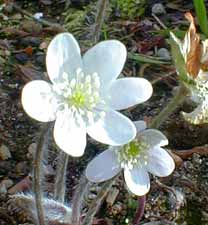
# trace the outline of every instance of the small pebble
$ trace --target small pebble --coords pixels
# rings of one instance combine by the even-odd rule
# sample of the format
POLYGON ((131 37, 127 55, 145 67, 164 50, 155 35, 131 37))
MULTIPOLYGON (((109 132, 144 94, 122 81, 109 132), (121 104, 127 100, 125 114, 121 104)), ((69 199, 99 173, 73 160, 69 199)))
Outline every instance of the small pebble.
POLYGON ((35 154, 37 146, 37 144, 35 143, 33 143, 29 145, 28 149, 27 158, 30 159, 34 159, 35 154))
POLYGON ((9 149, 6 145, 2 144, 0 148, 0 159, 4 160, 8 160, 7 159, 11 158, 11 154, 9 149))
POLYGON ((9 187, 13 186, 14 183, 13 182, 11 179, 4 179, 6 180, 2 180, 0 184, 0 186, 3 185, 7 188, 5 189, 11 188, 9 187))
POLYGON ((171 56, 169 51, 165 48, 160 48, 157 52, 157 56, 162 57, 160 58, 164 58, 162 59, 169 61, 167 60, 171 60, 171 56))
POLYGON ((43 13, 42 12, 38 12, 34 14, 33 17, 38 20, 39 20, 43 17, 43 13))
POLYGON ((7 189, 5 185, 6 184, 2 184, 2 186, 0 183, 0 194, 6 194, 7 193, 7 189))
POLYGON ((164 8, 163 4, 159 3, 157 3, 153 5, 152 9, 152 13, 156 15, 159 15, 167 13, 166 12, 165 8, 164 8))

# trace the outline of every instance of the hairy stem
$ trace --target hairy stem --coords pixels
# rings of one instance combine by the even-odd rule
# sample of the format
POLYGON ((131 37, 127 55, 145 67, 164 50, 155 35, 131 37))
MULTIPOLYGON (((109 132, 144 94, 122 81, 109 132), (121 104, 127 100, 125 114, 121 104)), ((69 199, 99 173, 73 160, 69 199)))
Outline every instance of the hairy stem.
POLYGON ((38 224, 41 225, 45 225, 44 216, 44 211, 42 201, 42 196, 41 181, 42 175, 41 177, 42 170, 42 166, 43 154, 44 146, 47 136, 48 135, 46 135, 49 129, 49 124, 48 124, 43 127, 43 128, 38 142, 35 156, 34 163, 33 182, 34 195, 35 197, 35 202, 37 213, 38 224))
POLYGON ((99 209, 102 203, 102 202, 107 194, 111 188, 114 182, 116 177, 110 180, 105 182, 101 188, 97 196, 93 201, 90 206, 82 224, 83 225, 92 225, 93 219, 95 215, 99 209))
POLYGON ((142 196, 139 196, 138 199, 138 207, 133 221, 133 225, 138 225, 143 216, 145 207, 146 199, 146 195, 142 196))
POLYGON ((82 176, 80 180, 79 184, 74 195, 72 203, 72 224, 75 225, 80 225, 81 210, 84 197, 86 192, 87 192, 89 184, 89 182, 86 178, 85 176, 82 176))
POLYGON ((54 194, 54 198, 62 203, 64 203, 65 198, 66 186, 66 175, 68 162, 69 156, 64 152, 60 150, 59 158, 58 160, 56 172, 55 185, 54 194))
POLYGON ((176 94, 175 95, 164 109, 153 119, 149 125, 149 127, 154 128, 159 128, 162 123, 180 106, 184 101, 187 96, 187 94, 188 92, 186 87, 182 85, 181 85, 178 90, 176 94))
POLYGON ((106 10, 109 0, 99 0, 97 4, 97 7, 98 9, 95 21, 95 26, 93 30, 92 37, 94 38, 94 42, 97 43, 98 39, 99 41, 100 33, 104 19, 105 18, 106 10))

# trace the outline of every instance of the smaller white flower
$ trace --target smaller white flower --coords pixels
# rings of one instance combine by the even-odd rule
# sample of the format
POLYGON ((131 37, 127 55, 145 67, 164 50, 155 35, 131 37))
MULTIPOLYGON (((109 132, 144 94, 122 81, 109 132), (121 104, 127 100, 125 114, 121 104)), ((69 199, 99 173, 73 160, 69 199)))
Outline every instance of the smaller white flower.
POLYGON ((99 43, 85 53, 82 58, 78 43, 70 33, 63 33, 56 36, 50 43, 47 51, 46 60, 47 71, 51 82, 46 82, 42 80, 35 80, 25 85, 22 92, 22 103, 25 110, 32 118, 42 122, 55 121, 54 132, 54 138, 57 145, 65 152, 75 157, 83 156, 86 145, 86 133, 98 141, 109 145, 116 146, 127 143, 136 137, 136 129, 132 121, 116 110, 121 110, 146 101, 152 94, 152 86, 145 78, 125 78, 117 79, 123 68, 126 58, 127 52, 125 47, 121 42, 114 40, 104 41, 99 43))
POLYGON ((146 129, 146 123, 143 121, 138 121, 134 123, 138 131, 136 139, 125 145, 117 147, 111 147, 100 154, 91 161, 88 165, 86 171, 86 176, 90 182, 102 182, 106 180, 110 179, 116 175, 122 170, 124 170, 124 175, 125 181, 129 190, 134 194, 140 196, 145 195, 149 191, 150 187, 150 180, 148 172, 160 177, 164 177, 170 175, 173 171, 175 167, 175 164, 171 156, 161 147, 168 144, 168 140, 159 130, 153 129, 146 129))

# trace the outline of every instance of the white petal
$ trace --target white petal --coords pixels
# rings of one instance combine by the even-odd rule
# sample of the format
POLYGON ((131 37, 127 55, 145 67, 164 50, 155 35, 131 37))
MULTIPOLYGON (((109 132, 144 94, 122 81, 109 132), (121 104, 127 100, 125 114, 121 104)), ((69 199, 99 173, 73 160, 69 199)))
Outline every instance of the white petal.
POLYGON ((31 82, 30 82, 25 85, 22 92, 22 97, 21 99, 23 107, 27 114, 33 118, 39 121, 43 122, 47 122, 55 120, 56 116, 56 105, 51 102, 53 96, 52 93, 52 89, 50 84, 44 81, 40 80, 36 80, 31 82))
POLYGON ((168 145, 168 140, 164 134, 158 130, 154 129, 146 129, 148 130, 144 130, 140 135, 144 141, 150 145, 151 146, 157 146, 155 145, 163 146, 168 145))
POLYGON ((118 110, 126 109, 127 108, 146 101, 147 100, 151 97, 153 91, 152 86, 150 82, 143 78, 122 78, 115 81, 110 85, 109 94, 109 104, 113 109, 118 110))
POLYGON ((114 151, 116 150, 114 150, 108 149, 94 158, 88 165, 86 169, 86 176, 90 182, 102 182, 112 178, 113 177, 118 174, 121 170, 121 168, 117 160, 117 157, 114 151))
POLYGON ((168 152, 163 149, 159 147, 155 147, 149 151, 149 159, 147 167, 147 170, 153 174, 160 177, 164 177, 170 175, 173 171, 175 167, 175 165, 174 161, 170 155, 169 156, 168 152))
POLYGON ((54 83, 60 79, 64 72, 68 74, 72 77, 75 75, 78 68, 82 68, 82 62, 79 45, 78 44, 75 38, 69 33, 61 33, 56 36, 50 43, 48 47, 46 58, 46 63, 48 74, 50 78, 50 80, 54 83))
POLYGON ((130 120, 126 117, 122 115, 122 114, 112 110, 108 110, 102 119, 99 119, 96 123, 91 126, 87 128, 87 132, 91 137, 100 142, 106 144, 114 146, 122 145, 125 144, 135 138, 136 134, 136 129, 132 121, 130 120))
POLYGON ((144 168, 135 168, 131 170, 125 169, 124 172, 124 176, 128 189, 134 194, 140 196, 144 195, 149 191, 150 187, 150 181, 148 173, 144 168))
POLYGON ((60 148, 61 149, 68 154, 75 157, 79 157, 83 155, 86 145, 86 130, 84 124, 82 126, 78 126, 75 122, 74 118, 70 118, 70 116, 66 113, 59 113, 59 114, 55 123, 54 132, 54 138, 56 143, 60 148))
POLYGON ((100 76, 101 82, 101 87, 105 88, 109 85, 111 81, 115 80, 118 77, 122 70, 125 62, 127 54, 125 46, 120 42, 115 40, 110 40, 108 41, 104 41, 99 43, 89 50, 86 53, 83 58, 83 62, 84 70, 87 74, 91 74, 95 72, 100 76))
POLYGON ((144 121, 134 121, 134 124, 136 128, 137 132, 139 132, 144 131, 147 127, 146 122, 144 121))
POLYGON ((208 100, 205 100, 199 104, 192 112, 188 113, 182 112, 182 114, 187 121, 193 124, 197 124, 195 125, 201 124, 208 123, 208 100))

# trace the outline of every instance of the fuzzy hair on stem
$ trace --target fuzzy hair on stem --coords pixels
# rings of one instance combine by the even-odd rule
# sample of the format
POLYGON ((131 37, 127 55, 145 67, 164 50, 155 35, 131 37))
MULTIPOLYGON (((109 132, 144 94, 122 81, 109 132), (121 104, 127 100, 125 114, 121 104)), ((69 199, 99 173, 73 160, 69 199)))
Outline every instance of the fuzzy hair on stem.
MULTIPOLYGON (((71 225, 71 213, 72 215, 71 207, 66 204, 63 204, 59 202, 49 198, 45 197, 43 197, 42 201, 42 205, 45 211, 45 220, 47 224, 64 224, 71 225)), ((37 215, 36 211, 34 195, 29 193, 25 194, 24 193, 20 193, 11 196, 9 201, 8 202, 9 207, 11 212, 14 211, 22 212, 36 224, 37 222, 37 215)))
POLYGON ((72 224, 75 225, 80 225, 81 211, 84 197, 88 190, 89 182, 86 178, 85 176, 82 176, 80 180, 77 188, 76 189, 76 193, 75 191, 72 203, 72 224))
POLYGON ((37 214, 37 224, 40 225, 45 225, 45 221, 44 210, 42 204, 42 190, 41 186, 42 176, 42 168, 43 154, 45 146, 46 141, 48 136, 47 135, 48 132, 50 127, 50 125, 48 122, 42 129, 39 140, 38 142, 34 160, 33 182, 33 186, 35 201, 36 208, 37 214))
POLYGON ((57 165, 57 169, 56 174, 55 181, 54 198, 62 203, 64 203, 65 199, 66 185, 66 178, 67 168, 69 156, 64 152, 60 150, 59 153, 59 157, 57 165))

